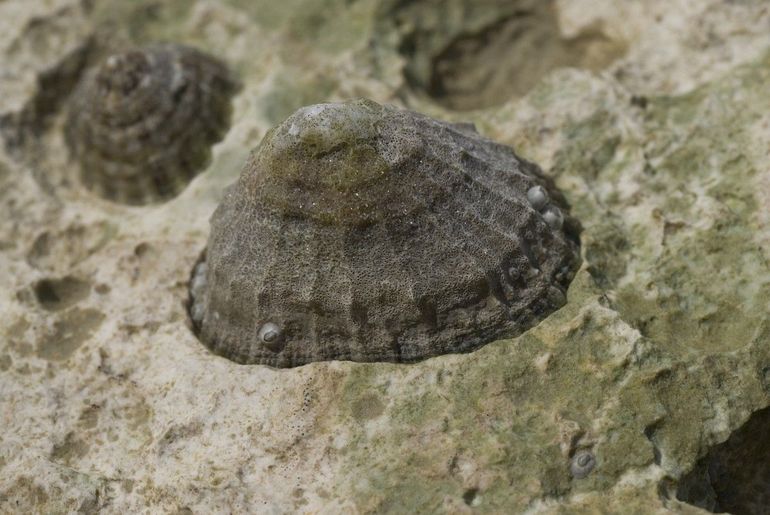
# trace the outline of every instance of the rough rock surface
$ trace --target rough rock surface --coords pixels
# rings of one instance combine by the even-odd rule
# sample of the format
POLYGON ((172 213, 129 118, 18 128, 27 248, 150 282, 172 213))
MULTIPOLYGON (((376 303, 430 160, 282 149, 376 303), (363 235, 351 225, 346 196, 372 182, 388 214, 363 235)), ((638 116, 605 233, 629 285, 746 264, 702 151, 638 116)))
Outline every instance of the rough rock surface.
MULTIPOLYGON (((152 1, 6 0, 0 3, 0 131, 4 144, 0 154, 0 496, 0 512, 94 513, 361 512, 697 513, 718 507, 725 484, 750 507, 753 483, 742 489, 740 480, 709 486, 714 477, 693 480, 709 451, 745 425, 767 439, 768 429, 752 414, 770 405, 770 95, 770 9, 765 1, 676 0, 553 2, 559 35, 564 41, 598 31, 625 51, 601 70, 552 68, 527 90, 501 99, 497 93, 475 104, 493 107, 458 114, 407 77, 408 54, 399 50, 400 29, 386 30, 380 3, 373 0, 152 1), (189 274, 208 238, 208 218, 265 131, 302 105, 357 97, 398 104, 447 120, 474 122, 483 135, 510 145, 553 178, 582 224, 582 265, 570 287, 565 307, 517 338, 492 343, 473 353, 437 357, 413 365, 328 362, 283 370, 236 364, 211 354, 191 333, 184 304, 189 274), (82 63, 113 45, 163 40, 190 44, 225 59, 238 70, 245 87, 234 100, 233 126, 213 152, 213 162, 177 198, 154 207, 116 206, 85 194, 55 195, 34 163, 19 159, 19 149, 41 137, 52 154, 64 153, 59 114, 82 63), (574 457, 588 452, 596 459, 593 470, 575 475, 574 457)), ((723 464, 736 459, 724 453, 750 439, 742 435, 716 452, 723 464)), ((490 56, 474 70, 498 64, 490 56)), ((755 455, 741 447, 735 456, 755 455)))

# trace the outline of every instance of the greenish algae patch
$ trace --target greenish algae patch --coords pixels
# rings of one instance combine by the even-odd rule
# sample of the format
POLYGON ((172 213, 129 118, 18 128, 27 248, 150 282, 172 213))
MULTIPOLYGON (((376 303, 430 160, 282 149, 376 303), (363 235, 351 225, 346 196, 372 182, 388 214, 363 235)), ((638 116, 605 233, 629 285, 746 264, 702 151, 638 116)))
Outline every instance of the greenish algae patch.
POLYGON ((182 0, 170 0, 149 4, 141 2, 127 2, 120 0, 108 0, 103 2, 96 2, 92 16, 97 24, 116 33, 125 32, 125 36, 136 42, 159 41, 178 41, 186 35, 179 22, 188 18, 194 2, 182 0))
POLYGON ((385 409, 383 402, 379 396, 375 394, 369 393, 358 398, 351 407, 352 414, 355 419, 360 422, 364 422, 370 420, 375 419, 382 415, 385 409))
POLYGON ((260 97, 261 114, 271 126, 277 125, 302 106, 320 103, 328 100, 332 94, 339 85, 332 79, 324 75, 305 74, 298 70, 288 69, 280 71, 272 82, 270 88, 260 97))
POLYGON ((88 340, 99 327, 104 319, 104 314, 94 309, 87 309, 73 308, 63 313, 54 323, 52 330, 39 340, 36 351, 38 357, 51 361, 65 361, 84 343, 88 340))
POLYGON ((61 443, 54 445, 51 455, 51 459, 56 462, 60 462, 67 465, 71 464, 72 461, 81 458, 86 455, 89 449, 89 446, 87 442, 77 436, 74 432, 69 432, 61 443))
MULTIPOLYGON (((750 109, 770 107, 763 89, 746 86, 770 71, 765 61, 732 73, 723 79, 734 86, 740 76, 744 87, 738 99, 724 98, 726 90, 720 82, 680 98, 650 99, 645 112, 624 118, 607 114, 637 107, 598 103, 596 113, 567 125, 553 167, 562 184, 574 185, 566 193, 585 228, 582 238, 586 264, 570 287, 568 305, 517 339, 494 343, 468 355, 434 359, 412 366, 416 378, 439 377, 434 382, 391 394, 385 415, 391 426, 362 452, 355 439, 346 450, 345 473, 359 480, 351 482, 351 493, 361 511, 428 511, 460 506, 469 498, 480 512, 523 511, 538 499, 573 499, 577 513, 581 504, 573 491, 586 495, 618 489, 627 474, 639 474, 641 484, 650 484, 658 467, 676 479, 713 443, 740 425, 750 412, 769 404, 770 362, 763 325, 770 288, 770 267, 752 239, 752 218, 758 206, 752 195, 758 167, 741 151, 749 136, 740 131, 755 119, 750 109), (569 475, 569 458, 575 448, 590 448, 598 459, 596 469, 583 480, 569 475), (734 105, 713 110, 714 95, 734 105)), ((670 482, 623 492, 630 502, 626 512, 644 512, 651 491, 662 509, 660 490, 672 487, 670 482)), ((371 367, 365 375, 350 376, 345 391, 369 391, 395 371, 371 367)))
MULTIPOLYGON (((571 304, 556 316, 569 325, 560 338, 552 339, 551 333, 559 324, 536 328, 518 339, 491 344, 474 353, 457 357, 433 359, 415 366, 424 385, 415 391, 392 397, 388 413, 390 427, 364 454, 359 440, 354 440, 347 449, 351 474, 361 476, 364 466, 377 472, 365 474, 366 480, 356 483, 354 492, 362 510, 389 511, 395 498, 412 504, 401 504, 417 511, 439 509, 438 499, 461 499, 464 492, 475 488, 474 505, 489 510, 523 507, 534 497, 562 497, 572 489, 572 480, 569 474, 569 448, 561 449, 560 424, 564 420, 575 421, 585 432, 589 430, 604 400, 633 359, 614 348, 618 325, 624 326, 617 316, 597 303, 593 296, 594 303, 578 314, 571 304), (430 492, 424 486, 426 469, 430 471, 430 492), (512 484, 527 485, 524 489, 511 489, 512 484), (550 352, 550 360, 539 359, 550 352), (569 395, 580 390, 581 396, 569 395)), ((371 373, 353 378, 344 389, 349 392, 368 391, 387 377, 371 373)), ((648 460, 652 461, 652 450, 648 447, 648 460)))
MULTIPOLYGON (((766 315, 764 301, 770 293, 770 264, 753 241, 754 228, 750 222, 758 206, 753 197, 758 166, 744 155, 751 142, 750 135, 744 132, 760 113, 770 109, 770 102, 762 89, 752 90, 749 85, 757 82, 757 76, 768 77, 768 61, 736 70, 723 80, 736 90, 731 94, 720 82, 678 99, 652 100, 646 126, 648 133, 654 135, 645 151, 653 174, 644 178, 643 187, 661 195, 656 214, 663 224, 659 255, 638 257, 646 263, 649 279, 642 289, 633 281, 618 291, 618 307, 627 319, 658 344, 670 346, 673 354, 738 350, 746 345, 766 315)), ((637 225, 632 241, 651 237, 647 228, 637 225)))

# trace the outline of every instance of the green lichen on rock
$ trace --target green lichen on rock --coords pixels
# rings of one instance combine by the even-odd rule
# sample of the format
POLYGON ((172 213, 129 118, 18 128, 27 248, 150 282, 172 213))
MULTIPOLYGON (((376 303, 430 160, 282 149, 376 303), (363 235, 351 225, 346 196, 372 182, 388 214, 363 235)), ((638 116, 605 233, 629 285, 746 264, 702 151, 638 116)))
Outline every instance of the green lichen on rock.
MULTIPOLYGON (((577 183, 568 196, 586 225, 583 241, 587 263, 570 288, 568 306, 519 338, 487 346, 466 359, 432 360, 413 371, 415 390, 391 393, 388 430, 363 452, 359 446, 348 449, 348 475, 362 476, 376 455, 377 483, 354 482, 352 491, 362 508, 387 511, 393 498, 415 511, 436 509, 448 500, 462 504, 462 493, 473 487, 478 508, 491 512, 500 509, 524 510, 535 498, 563 498, 575 491, 609 491, 630 473, 659 468, 677 479, 709 448, 742 423, 750 413, 770 403, 766 381, 759 371, 770 365, 766 300, 770 294, 768 255, 755 241, 757 200, 753 197, 761 167, 750 153, 752 124, 770 108, 763 86, 770 72, 770 58, 733 70, 721 80, 682 97, 650 98, 646 109, 598 102, 602 95, 588 92, 584 101, 597 100, 597 110, 563 128, 563 144, 553 162, 560 184, 577 183), (576 446, 593 448, 599 464, 585 480, 570 479, 567 459, 576 446), (575 423, 573 447, 559 452, 560 427, 566 419, 575 423), (473 473, 463 476, 457 469, 457 461, 472 455, 473 473), (527 494, 510 485, 532 485, 527 494), (425 479, 427 462, 434 474, 425 479)), ((393 371, 371 372, 365 377, 351 380, 348 390, 368 389, 393 371)), ((646 494, 638 490, 640 510, 646 494)))

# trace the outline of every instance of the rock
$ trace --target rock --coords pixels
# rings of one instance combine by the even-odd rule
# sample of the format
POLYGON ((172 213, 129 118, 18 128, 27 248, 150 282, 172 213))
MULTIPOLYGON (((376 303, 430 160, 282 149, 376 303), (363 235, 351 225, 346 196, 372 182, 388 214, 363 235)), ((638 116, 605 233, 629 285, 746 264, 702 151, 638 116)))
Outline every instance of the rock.
MULTIPOLYGON (((770 398, 770 265, 770 177, 767 164, 770 145, 770 37, 766 2, 672 1, 553 3, 559 40, 600 33, 625 49, 598 74, 587 68, 553 68, 524 89, 494 97, 492 107, 459 113, 413 81, 403 36, 410 27, 395 28, 375 0, 292 0, 284 2, 6 0, 0 3, 0 80, 3 147, 0 151, 0 398, 0 512, 345 512, 558 513, 697 512, 720 505, 753 506, 752 489, 730 488, 742 479, 726 472, 761 446, 770 398), (357 97, 405 107, 448 122, 472 122, 483 137, 514 147, 518 156, 539 164, 581 222, 581 265, 569 286, 566 305, 517 337, 491 342, 471 353, 436 356, 413 364, 324 361, 287 369, 238 364, 210 353, 195 336, 186 305, 192 271, 209 237, 209 220, 252 149, 280 118, 309 103, 334 102, 357 97), (232 124, 205 167, 177 197, 138 208, 100 201, 64 180, 45 180, 65 170, 67 151, 62 129, 71 92, 41 103, 39 77, 70 77, 112 47, 105 42, 141 44, 159 40, 187 42, 233 65, 245 86, 233 100, 232 124), (596 464, 584 478, 571 474, 572 458, 590 451, 596 464), (45 167, 29 158, 31 148, 46 150, 45 167), (715 456, 716 486, 703 481, 715 456), (278 108, 263 104, 280 97, 278 108)), ((434 26, 438 39, 455 41, 464 16, 434 26)), ((461 96, 478 107, 491 97, 469 90, 461 96)), ((477 47, 461 47, 467 64, 477 47)))

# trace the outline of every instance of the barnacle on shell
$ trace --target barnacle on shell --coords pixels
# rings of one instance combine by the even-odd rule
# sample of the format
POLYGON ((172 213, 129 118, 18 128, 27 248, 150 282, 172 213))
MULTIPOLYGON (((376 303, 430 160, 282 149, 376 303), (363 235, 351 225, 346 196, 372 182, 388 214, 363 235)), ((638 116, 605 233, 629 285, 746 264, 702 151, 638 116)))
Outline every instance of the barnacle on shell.
POLYGON ((326 360, 411 362, 439 354, 471 351, 491 341, 520 334, 566 303, 565 292, 579 264, 579 224, 570 216, 562 195, 535 165, 516 156, 510 148, 481 137, 469 124, 453 124, 365 100, 339 104, 323 104, 303 107, 266 135, 214 214, 205 258, 196 266, 191 283, 191 318, 200 339, 213 351, 239 363, 257 363, 285 367, 326 360), (541 187, 534 204, 527 193, 541 187))
POLYGON ((112 55, 86 75, 77 89, 68 113, 66 129, 66 140, 71 154, 79 164, 81 181, 86 188, 110 200, 128 204, 144 204, 170 198, 179 193, 206 164, 210 155, 210 146, 221 139, 229 126, 230 100, 239 85, 223 63, 204 53, 189 47, 175 44, 161 44, 126 51, 112 55))

